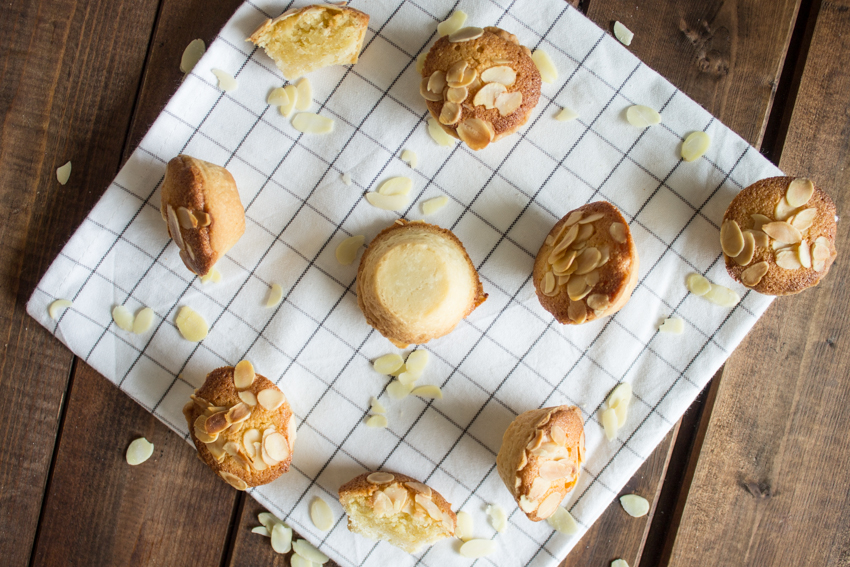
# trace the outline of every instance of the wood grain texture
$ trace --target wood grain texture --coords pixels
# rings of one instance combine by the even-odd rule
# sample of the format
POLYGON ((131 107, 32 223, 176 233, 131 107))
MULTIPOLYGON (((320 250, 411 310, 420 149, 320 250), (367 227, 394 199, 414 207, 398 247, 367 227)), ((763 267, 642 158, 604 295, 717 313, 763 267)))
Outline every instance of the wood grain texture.
POLYGON ((2 77, 0 84, 0 115, 4 116, 0 144, 0 328, 3 332, 0 355, 0 435, 6 447, 0 463, 0 555, 5 566, 28 564, 42 503, 72 359, 71 353, 25 313, 25 304, 36 283, 116 173, 147 46, 145 27, 152 22, 157 0, 131 2, 52 0, 3 2, 0 8, 0 50, 2 77), (70 159, 74 165, 70 182, 64 187, 57 184, 55 169, 70 159))
MULTIPOLYGON (((850 564, 850 473, 847 466, 850 443, 845 431, 850 397, 847 368, 850 363, 850 344, 847 337, 850 268, 844 259, 850 246, 847 220, 839 223, 837 245, 840 257, 824 281, 816 288, 796 296, 778 299, 730 360, 721 381, 714 410, 669 562, 671 566, 757 565, 762 566, 797 565, 844 566, 850 564)), ((850 1, 824 0, 821 4, 779 166, 790 174, 810 177, 834 198, 840 214, 850 206, 850 115, 847 110, 850 75, 846 62, 850 54, 850 1)))

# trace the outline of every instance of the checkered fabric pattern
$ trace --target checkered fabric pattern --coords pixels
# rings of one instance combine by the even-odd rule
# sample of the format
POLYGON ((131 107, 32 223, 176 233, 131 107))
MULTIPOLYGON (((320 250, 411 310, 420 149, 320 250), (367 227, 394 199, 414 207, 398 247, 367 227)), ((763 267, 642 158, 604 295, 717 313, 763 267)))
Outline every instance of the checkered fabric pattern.
POLYGON ((562 0, 376 0, 351 2, 372 16, 359 64, 323 69, 310 76, 319 113, 335 120, 335 132, 324 136, 301 135, 265 100, 284 81, 269 58, 244 40, 265 18, 279 15, 291 3, 251 0, 235 13, 39 284, 28 305, 28 312, 77 354, 179 434, 189 439, 181 408, 211 369, 247 358, 286 393, 299 422, 299 434, 291 472, 250 493, 342 565, 469 565, 447 540, 415 555, 350 534, 337 499, 337 487, 366 469, 396 470, 425 481, 474 518, 476 535, 498 541, 498 554, 476 562, 493 565, 557 565, 608 505, 770 304, 770 299, 747 291, 726 277, 718 242, 719 222, 728 203, 746 184, 780 172, 737 136, 562 0), (370 360, 397 349, 367 325, 355 302, 355 266, 341 266, 333 254, 339 241, 363 233, 368 240, 399 217, 422 218, 418 202, 446 194, 450 204, 427 220, 451 229, 466 246, 490 298, 448 337, 424 345, 431 361, 421 382, 442 386, 443 400, 387 399, 387 379, 372 371, 370 360), (530 122, 518 133, 477 153, 460 144, 450 148, 437 146, 426 133, 427 111, 419 94, 415 58, 436 39, 436 25, 458 8, 468 12, 470 25, 498 25, 516 34, 524 45, 548 51, 560 72, 556 83, 547 85, 530 122), (615 316, 577 327, 559 325, 539 305, 530 279, 534 256, 553 223, 573 208, 602 198, 616 204, 629 222, 640 254, 639 283, 629 304, 615 316), (568 537, 524 518, 494 470, 502 434, 513 418, 525 410, 561 404, 579 405, 585 418, 588 458, 577 486, 564 503, 580 523, 581 533, 568 537), (184 268, 159 216, 160 189, 167 161, 181 152, 227 167, 236 179, 246 211, 246 234, 218 265, 224 281, 203 284, 184 268), (361 196, 387 177, 409 175, 415 184, 411 206, 398 214, 372 208, 361 196), (623 381, 632 383, 635 395, 627 423, 613 442, 606 441, 598 415, 611 388, 623 381), (684 278, 694 271, 737 290, 743 299, 735 308, 721 308, 687 293, 684 278), (111 308, 119 304, 156 311, 155 327, 141 336, 123 332, 111 321, 111 308), (199 344, 182 340, 174 324, 176 311, 188 304, 210 322, 211 334, 199 344), (683 138, 695 129, 707 131, 714 141, 706 156, 687 164, 677 157, 683 138), (624 121, 625 108, 638 102, 660 110, 663 124, 640 131, 624 121), (309 520, 309 503, 318 496, 331 504, 337 520, 330 532, 320 533, 309 520), (483 514, 487 503, 498 503, 510 513, 508 532, 496 535, 483 514), (387 430, 364 426, 373 394, 389 407, 387 430), (657 324, 672 314, 685 320, 684 335, 658 335, 657 324), (224 69, 238 78, 238 90, 219 92, 212 68, 224 69), (56 322, 48 317, 47 307, 57 297, 75 301, 56 322), (284 287, 284 299, 276 309, 263 306, 272 282, 284 287), (398 159, 406 147, 418 152, 421 165, 414 171, 398 159), (579 119, 564 124, 553 117, 564 106, 577 110, 579 119), (342 184, 342 173, 350 173, 354 186, 342 184))

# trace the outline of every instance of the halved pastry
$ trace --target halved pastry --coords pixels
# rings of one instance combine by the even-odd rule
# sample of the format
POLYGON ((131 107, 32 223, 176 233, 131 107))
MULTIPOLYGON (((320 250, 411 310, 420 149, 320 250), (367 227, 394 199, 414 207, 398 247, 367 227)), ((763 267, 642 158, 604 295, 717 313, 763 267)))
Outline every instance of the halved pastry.
POLYGON ((604 200, 585 205, 572 211, 555 224, 539 251, 534 264, 533 279, 539 301, 561 324, 580 324, 614 314, 627 303, 638 281, 639 260, 636 247, 627 223, 617 208, 604 200))
POLYGON ((339 489, 339 498, 348 516, 348 530, 374 540, 384 540, 412 554, 425 545, 430 545, 441 539, 454 535, 456 524, 456 516, 451 509, 451 504, 436 491, 410 477, 398 473, 380 472, 368 472, 354 478, 339 489))
POLYGON ((585 452, 585 437, 580 409, 573 406, 559 406, 527 411, 515 418, 506 431, 496 461, 499 474, 506 486, 529 519, 536 522, 547 518, 553 514, 567 493, 571 491, 577 483, 585 452))
POLYGON ((421 344, 449 333, 464 318, 486 299, 479 277, 464 247, 452 232, 427 223, 399 220, 375 237, 363 254, 357 274, 357 289, 358 303, 368 323, 397 346, 403 348, 410 344, 421 344))

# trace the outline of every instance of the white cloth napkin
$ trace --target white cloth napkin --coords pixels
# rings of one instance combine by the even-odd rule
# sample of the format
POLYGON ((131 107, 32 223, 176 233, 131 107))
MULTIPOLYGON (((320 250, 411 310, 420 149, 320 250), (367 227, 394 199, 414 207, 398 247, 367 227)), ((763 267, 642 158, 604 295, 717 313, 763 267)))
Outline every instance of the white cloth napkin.
POLYGON ((469 15, 468 25, 498 25, 517 35, 524 45, 547 51, 560 71, 556 83, 547 85, 532 117, 521 131, 479 152, 438 146, 428 136, 414 59, 434 42, 437 25, 456 8, 452 1, 357 0, 351 3, 372 16, 360 62, 311 73, 316 112, 336 120, 333 134, 301 135, 265 99, 284 80, 269 58, 244 40, 263 20, 291 6, 283 1, 247 1, 232 17, 43 278, 29 302, 27 311, 77 354, 178 433, 188 436, 180 408, 211 369, 247 358, 286 393, 300 424, 291 472, 250 493, 342 565, 468 565, 454 541, 444 541, 413 556, 350 533, 336 497, 338 486, 367 469, 397 470, 425 481, 475 518, 475 535, 496 540, 498 553, 481 561, 495 565, 557 565, 608 505, 770 304, 770 298, 748 292, 725 275, 717 231, 725 208, 735 194, 754 180, 781 173, 754 149, 564 1, 463 0, 456 5, 469 15), (370 206, 361 194, 397 174, 412 177, 414 188, 407 219, 423 218, 418 202, 447 194, 449 205, 426 220, 454 230, 478 267, 489 299, 450 335, 425 345, 431 360, 421 382, 441 385, 445 398, 390 400, 383 391, 388 380, 371 369, 371 359, 398 350, 366 324, 354 297, 356 265, 340 266, 333 254, 339 241, 354 234, 370 239, 399 216, 370 206), (530 279, 534 256, 554 222, 572 209, 601 198, 616 204, 630 222, 640 255, 640 281, 629 304, 613 317, 577 327, 559 325, 539 306, 530 279), (575 489, 564 501, 582 527, 574 537, 557 534, 546 522, 532 523, 519 511, 495 471, 495 456, 508 423, 524 410, 561 404, 578 404, 585 418, 588 459, 575 489), (223 281, 203 284, 184 268, 157 209, 166 162, 180 152, 228 167, 236 179, 247 216, 245 235, 218 265, 223 281), (627 422, 615 441, 606 441, 598 416, 609 391, 623 380, 632 384, 635 395, 627 422), (684 278, 695 271, 736 290, 744 299, 734 308, 722 308, 687 293, 684 278), (122 331, 111 321, 111 308, 122 303, 134 312, 146 305, 156 312, 155 327, 141 336, 122 331), (210 322, 211 334, 200 344, 181 339, 174 322, 178 308, 188 304, 210 322), (683 137, 696 130, 706 130, 713 142, 704 157, 689 164, 678 159, 683 137), (625 108, 640 103, 661 111, 663 123, 641 131, 625 122, 625 108), (309 503, 319 496, 331 505, 337 520, 330 533, 318 532, 309 519, 309 503), (371 395, 388 406, 389 428, 382 430, 364 426, 371 395), (483 511, 490 503, 500 504, 511 517, 506 533, 496 534, 483 511), (229 94, 218 90, 213 67, 235 75, 240 87, 229 94), (671 315, 686 321, 683 335, 658 334, 657 325, 671 315), (74 300, 57 322, 49 318, 47 307, 56 297, 74 300), (273 310, 264 306, 271 283, 283 285, 284 301, 273 310), (414 171, 398 158, 405 148, 418 152, 420 165, 414 171), (572 123, 553 119, 562 106, 579 112, 572 123), (352 175, 353 187, 341 182, 343 172, 352 175))

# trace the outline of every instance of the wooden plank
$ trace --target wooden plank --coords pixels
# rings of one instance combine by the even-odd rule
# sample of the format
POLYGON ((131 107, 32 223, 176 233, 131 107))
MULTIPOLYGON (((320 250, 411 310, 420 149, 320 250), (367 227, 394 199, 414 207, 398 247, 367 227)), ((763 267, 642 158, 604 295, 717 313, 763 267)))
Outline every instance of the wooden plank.
MULTIPOLYGON (((850 557, 850 473, 846 465, 850 448, 845 425, 850 395, 846 383, 850 352, 847 336, 850 267, 840 259, 820 286, 794 297, 780 298, 727 364, 678 533, 671 547, 670 566, 701 565, 846 565, 850 557)), ((850 54, 850 1, 824 0, 820 7, 779 165, 790 174, 811 177, 833 197, 840 212, 850 205, 850 118, 846 109, 850 75, 845 63, 850 54)), ((847 228, 839 222, 837 249, 845 255, 850 242, 847 228)))
POLYGON ((79 224, 116 171, 129 120, 147 45, 146 25, 153 21, 157 0, 131 2, 54 0, 31 2, 19 0, 0 5, 0 50, 2 77, 0 84, 0 115, 4 116, 0 145, 0 282, 0 328, 3 334, 0 356, 0 434, 6 448, 0 463, 0 550, 4 565, 27 565, 37 526, 72 359, 71 353, 25 313, 25 303, 44 271, 79 224), (73 175, 64 188, 56 182, 55 169, 69 159, 73 161, 73 175))

